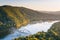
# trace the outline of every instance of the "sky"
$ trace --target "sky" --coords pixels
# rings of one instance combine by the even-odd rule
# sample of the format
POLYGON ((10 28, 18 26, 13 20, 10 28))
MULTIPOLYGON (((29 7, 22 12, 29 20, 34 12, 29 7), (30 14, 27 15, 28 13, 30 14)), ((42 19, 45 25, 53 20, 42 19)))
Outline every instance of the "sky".
POLYGON ((60 11, 60 0, 0 0, 0 6, 3 5, 9 5, 22 7, 20 6, 25 7, 35 10, 42 11, 60 11))

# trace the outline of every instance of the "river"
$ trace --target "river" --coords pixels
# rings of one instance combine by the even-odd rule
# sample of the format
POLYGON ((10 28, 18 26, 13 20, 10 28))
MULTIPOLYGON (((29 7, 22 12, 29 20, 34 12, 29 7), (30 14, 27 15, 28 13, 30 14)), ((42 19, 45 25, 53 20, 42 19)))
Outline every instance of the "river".
POLYGON ((38 32, 43 32, 41 31, 47 32, 48 30, 52 25, 53 24, 59 21, 49 21, 51 22, 46 21, 48 22, 44 22, 33 24, 29 24, 26 26, 20 28, 15 31, 14 33, 10 34, 4 38, 0 40, 11 40, 20 36, 26 36, 37 33, 38 32))

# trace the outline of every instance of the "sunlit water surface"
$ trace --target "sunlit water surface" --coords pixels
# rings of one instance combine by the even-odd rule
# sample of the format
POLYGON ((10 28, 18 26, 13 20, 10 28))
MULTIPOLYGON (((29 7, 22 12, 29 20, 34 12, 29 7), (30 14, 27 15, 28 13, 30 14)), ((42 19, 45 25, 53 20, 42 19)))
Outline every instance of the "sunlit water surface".
POLYGON ((20 36, 27 36, 31 34, 34 34, 38 32, 43 32, 41 31, 47 32, 50 27, 51 27, 53 23, 57 22, 59 21, 52 21, 48 22, 44 22, 33 24, 28 24, 27 26, 17 29, 14 33, 10 34, 3 39, 1 40, 11 40, 20 36))

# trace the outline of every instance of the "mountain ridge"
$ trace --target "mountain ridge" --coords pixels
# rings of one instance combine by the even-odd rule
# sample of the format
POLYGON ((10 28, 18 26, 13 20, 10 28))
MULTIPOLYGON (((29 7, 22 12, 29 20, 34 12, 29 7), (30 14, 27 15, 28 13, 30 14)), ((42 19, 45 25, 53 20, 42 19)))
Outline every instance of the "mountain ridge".
POLYGON ((4 36, 4 35, 6 35, 10 33, 10 29, 13 27, 17 29, 28 24, 30 24, 35 22, 36 23, 40 21, 54 21, 54 20, 60 20, 60 16, 59 15, 52 15, 52 14, 42 13, 43 12, 35 11, 36 10, 28 9, 28 8, 24 8, 24 7, 14 7, 14 6, 9 6, 9 5, 0 6, 0 37, 4 36), (37 21, 37 22, 36 21, 37 21))

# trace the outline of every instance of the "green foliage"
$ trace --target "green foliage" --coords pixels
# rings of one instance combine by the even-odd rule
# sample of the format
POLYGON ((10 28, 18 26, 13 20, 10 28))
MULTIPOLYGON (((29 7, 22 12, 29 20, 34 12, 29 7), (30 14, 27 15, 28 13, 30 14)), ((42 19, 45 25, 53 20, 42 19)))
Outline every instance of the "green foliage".
MULTIPOLYGON (((34 22, 37 21, 37 22, 41 20, 44 20, 45 21, 45 20, 56 20, 56 17, 57 19, 60 19, 60 15, 59 16, 58 15, 45 14, 46 13, 38 12, 38 11, 35 11, 27 8, 24 8, 24 7, 12 7, 12 6, 5 5, 5 6, 0 6, 0 38, 3 37, 10 33, 9 29, 11 29, 13 26, 14 28, 20 28, 21 26, 27 25, 28 23, 33 23, 34 22)), ((32 37, 35 37, 35 38, 31 38, 31 40, 33 40, 33 39, 35 40, 36 39, 38 40, 39 38, 41 38, 41 37, 45 37, 45 36, 43 36, 43 34, 41 33, 41 37, 40 37, 40 34, 39 35, 35 34, 35 36, 34 35, 32 37)), ((44 35, 46 35, 45 33, 44 35)), ((44 38, 44 39, 46 39, 44 38)), ((55 32, 54 32, 55 33, 55 32)), ((25 38, 24 38, 25 39, 25 38)), ((42 38, 43 39, 43 38, 42 38)))
POLYGON ((14 22, 9 18, 8 17, 5 11, 1 9, 3 8, 0 8, 0 9, 0 38, 2 38, 10 33, 9 29, 12 27, 15 27, 14 22))
POLYGON ((14 40, 60 40, 60 38, 52 33, 47 33, 49 32, 45 33, 47 32, 40 32, 36 33, 36 34, 24 37, 15 38, 14 40))
POLYGON ((8 6, 1 6, 0 9, 0 38, 2 38, 6 36, 11 33, 11 29, 12 27, 16 28, 16 29, 20 27, 28 24, 28 19, 26 18, 25 17, 19 10, 19 8, 8 6))
POLYGON ((58 23, 54 23, 50 29, 49 28, 48 32, 39 32, 33 35, 28 36, 24 37, 21 38, 21 37, 13 39, 16 40, 22 40, 20 39, 29 40, 60 40, 60 22, 56 22, 58 23))

